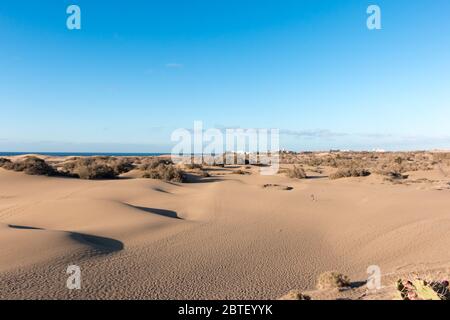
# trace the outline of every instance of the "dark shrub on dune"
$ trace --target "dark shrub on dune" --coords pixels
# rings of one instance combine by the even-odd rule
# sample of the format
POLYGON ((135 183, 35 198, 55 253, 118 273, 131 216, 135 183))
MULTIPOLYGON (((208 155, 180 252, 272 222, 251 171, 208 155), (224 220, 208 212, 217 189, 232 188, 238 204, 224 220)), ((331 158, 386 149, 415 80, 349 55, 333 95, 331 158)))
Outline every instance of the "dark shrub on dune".
POLYGON ((105 160, 94 157, 92 158, 79 158, 63 165, 63 169, 68 173, 82 179, 94 180, 95 179, 113 179, 117 177, 117 174, 113 167, 107 165, 105 160))
POLYGON ((292 168, 287 170, 287 176, 290 178, 302 179, 306 179, 307 177, 307 176, 303 168, 296 166, 295 166, 292 168))
POLYGON ((12 162, 8 159, 4 158, 0 158, 0 167, 3 167, 4 165, 8 165, 12 162))
POLYGON ((58 176, 85 179, 114 179, 119 175, 134 169, 133 160, 125 158, 103 157, 94 157, 82 158, 76 157, 68 160, 60 165, 57 170, 38 157, 29 157, 22 161, 12 162, 9 160, 4 158, 0 158, 0 166, 8 170, 12 170, 32 175, 58 176))
POLYGON ((122 174, 134 169, 133 160, 126 158, 104 157, 91 157, 87 158, 75 158, 66 162, 62 166, 62 174, 77 177, 81 179, 87 179, 91 180, 98 179, 113 179, 122 174))
POLYGON ((45 162, 45 160, 35 157, 29 157, 21 161, 14 162, 8 161, 4 162, 2 166, 4 169, 11 170, 19 172, 23 172, 29 175, 36 175, 53 176, 57 175, 57 171, 51 166, 45 162))
POLYGON ((233 174, 240 175, 245 175, 250 173, 241 169, 237 169, 239 170, 235 170, 231 173, 233 174))
POLYGON ((110 165, 113 169, 117 175, 119 175, 130 171, 134 169, 136 167, 135 166, 132 159, 122 158, 121 158, 113 160, 110 165))
POLYGON ((185 173, 174 165, 172 164, 160 163, 155 167, 149 167, 145 172, 143 176, 144 178, 157 179, 166 181, 179 182, 185 182, 186 178, 185 173))
POLYGON ((85 166, 79 166, 75 168, 74 173, 75 174, 81 179, 93 180, 100 179, 114 179, 117 177, 116 173, 113 168, 109 167, 110 166, 95 163, 85 166))
POLYGON ((336 179, 354 177, 365 177, 370 175, 371 174, 368 170, 359 168, 343 168, 339 169, 334 173, 330 175, 330 179, 336 179))
POLYGON ((384 172, 378 172, 381 174, 386 177, 383 180, 391 182, 395 184, 402 183, 402 181, 408 179, 409 177, 409 175, 405 174, 400 173, 402 172, 396 171, 388 171, 384 172))
POLYGON ((162 165, 173 165, 173 163, 170 159, 160 158, 147 158, 142 160, 140 165, 139 168, 140 170, 145 171, 155 169, 159 166, 162 165))
POLYGON ((192 163, 185 163, 184 165, 183 163, 184 168, 188 170, 194 170, 199 169, 199 170, 203 169, 203 168, 202 164, 192 163))

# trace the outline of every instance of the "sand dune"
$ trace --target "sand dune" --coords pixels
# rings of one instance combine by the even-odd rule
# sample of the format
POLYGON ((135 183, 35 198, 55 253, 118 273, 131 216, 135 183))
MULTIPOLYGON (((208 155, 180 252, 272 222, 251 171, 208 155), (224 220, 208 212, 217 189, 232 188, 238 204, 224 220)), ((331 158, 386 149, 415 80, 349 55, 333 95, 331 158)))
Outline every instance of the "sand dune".
POLYGON ((125 178, 116 180, 98 181, 32 176, 0 169, 0 284, 0 298, 66 298, 211 299, 270 299, 278 297, 293 288, 304 290, 313 289, 318 274, 330 270, 340 270, 356 280, 365 280, 368 265, 379 265, 385 274, 424 264, 443 266, 450 261, 450 211, 450 190, 435 190, 431 184, 411 185, 394 185, 385 183, 377 177, 330 180, 319 174, 315 179, 299 180, 290 179, 281 174, 274 176, 260 176, 254 167, 252 175, 229 174, 225 169, 199 183, 168 183, 154 180, 125 178), (66 288, 66 269, 69 264, 78 264, 82 268, 83 290, 71 291, 66 288))

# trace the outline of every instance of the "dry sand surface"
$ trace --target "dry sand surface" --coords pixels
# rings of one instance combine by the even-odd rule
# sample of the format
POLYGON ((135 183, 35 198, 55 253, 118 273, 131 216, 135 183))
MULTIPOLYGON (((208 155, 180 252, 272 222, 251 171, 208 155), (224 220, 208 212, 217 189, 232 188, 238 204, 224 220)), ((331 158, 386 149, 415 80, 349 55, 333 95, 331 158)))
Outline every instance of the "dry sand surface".
MULTIPOLYGON (((314 289, 317 276, 324 271, 338 270, 356 281, 365 279, 367 266, 379 265, 384 274, 383 283, 388 289, 398 275, 417 270, 448 273, 450 257, 450 189, 439 187, 450 181, 440 169, 412 173, 421 183, 395 184, 387 182, 377 175, 333 180, 327 178, 327 170, 313 178, 300 180, 288 178, 282 173, 275 176, 260 176, 257 167, 251 167, 249 175, 231 174, 232 168, 210 168, 211 176, 196 183, 170 183, 157 180, 134 178, 132 171, 120 179, 95 181, 55 177, 32 176, 0 168, 0 299, 16 298, 161 299, 275 299, 293 288, 305 291, 314 289), (73 264, 80 266, 82 271, 82 290, 66 289, 66 267, 73 264)), ((342 293, 315 293, 320 298, 337 298, 342 293)), ((350 294, 352 298, 361 296, 361 289, 350 294)), ((391 293, 385 291, 380 297, 390 299, 391 293)))

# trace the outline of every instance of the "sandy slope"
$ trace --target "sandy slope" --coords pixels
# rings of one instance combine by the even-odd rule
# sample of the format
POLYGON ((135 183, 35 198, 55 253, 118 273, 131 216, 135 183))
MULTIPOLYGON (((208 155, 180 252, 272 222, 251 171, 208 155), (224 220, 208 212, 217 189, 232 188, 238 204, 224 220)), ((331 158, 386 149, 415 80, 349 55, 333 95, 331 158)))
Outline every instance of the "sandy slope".
POLYGON ((130 178, 110 181, 85 181, 74 179, 35 177, 0 169, 0 298, 166 298, 170 299, 217 298, 275 298, 293 288, 304 290, 313 288, 317 275, 324 271, 336 269, 348 274, 354 279, 365 279, 368 265, 378 264, 385 274, 424 265, 443 266, 450 260, 450 190, 437 190, 430 184, 404 186, 384 183, 376 177, 343 179, 334 181, 321 177, 305 180, 293 180, 282 176, 263 177, 257 174, 251 175, 217 175, 200 183, 175 184, 152 180, 130 178), (66 268, 70 263, 82 267, 82 291, 66 290, 66 268), (264 184, 275 184, 294 188, 288 191, 276 186, 263 188, 264 184))

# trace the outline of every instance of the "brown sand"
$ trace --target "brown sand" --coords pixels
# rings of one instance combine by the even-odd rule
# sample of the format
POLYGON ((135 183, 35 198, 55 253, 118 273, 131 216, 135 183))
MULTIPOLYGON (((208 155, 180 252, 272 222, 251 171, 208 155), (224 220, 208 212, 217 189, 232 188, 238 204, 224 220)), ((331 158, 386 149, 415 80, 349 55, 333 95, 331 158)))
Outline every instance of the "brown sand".
MULTIPOLYGON (((176 184, 153 180, 124 178, 118 180, 98 181, 30 176, 0 169, 0 298, 78 298, 101 299, 106 298, 151 299, 274 299, 293 289, 306 290, 314 288, 317 276, 324 271, 338 270, 357 280, 364 280, 368 265, 379 265, 385 274, 429 266, 444 268, 450 260, 450 190, 436 188, 432 182, 404 185, 393 185, 376 176, 333 180, 320 176, 305 180, 288 179, 282 174, 275 176, 260 176, 254 166, 252 175, 229 174, 232 170, 217 169, 210 172, 213 176, 198 183, 176 184), (69 291, 66 287, 66 267, 72 263, 82 268, 82 290, 69 291)), ((431 175, 443 179, 438 172, 418 173, 415 178, 431 175)))

